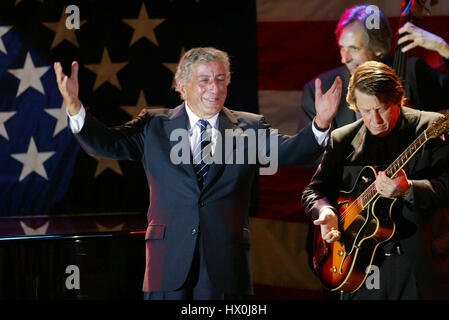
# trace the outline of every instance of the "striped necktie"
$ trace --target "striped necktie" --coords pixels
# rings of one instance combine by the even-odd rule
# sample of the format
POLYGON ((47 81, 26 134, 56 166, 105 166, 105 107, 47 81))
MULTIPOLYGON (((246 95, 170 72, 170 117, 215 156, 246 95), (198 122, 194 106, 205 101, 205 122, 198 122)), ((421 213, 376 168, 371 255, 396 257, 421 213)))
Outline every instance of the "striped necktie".
POLYGON ((209 125, 209 123, 205 120, 201 119, 197 122, 200 127, 200 138, 198 143, 195 147, 193 153, 193 164, 200 188, 202 188, 207 174, 209 169, 210 157, 210 134, 206 131, 209 125))

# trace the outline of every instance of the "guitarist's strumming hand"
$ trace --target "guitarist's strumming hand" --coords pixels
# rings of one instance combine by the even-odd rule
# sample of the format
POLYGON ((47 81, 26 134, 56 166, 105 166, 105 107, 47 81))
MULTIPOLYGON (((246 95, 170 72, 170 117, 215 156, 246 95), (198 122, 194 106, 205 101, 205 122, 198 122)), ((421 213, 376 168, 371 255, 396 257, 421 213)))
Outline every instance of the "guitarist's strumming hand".
POLYGON ((338 230, 338 218, 334 211, 329 207, 321 207, 319 218, 313 221, 313 224, 318 226, 319 225, 320 227, 322 239, 329 243, 331 243, 340 239, 341 234, 338 230))
POLYGON ((396 176, 392 179, 388 178, 384 171, 380 171, 376 179, 375 184, 377 192, 381 195, 385 197, 395 198, 397 197, 406 196, 409 192, 412 185, 410 181, 408 180, 405 172, 401 169, 396 176))

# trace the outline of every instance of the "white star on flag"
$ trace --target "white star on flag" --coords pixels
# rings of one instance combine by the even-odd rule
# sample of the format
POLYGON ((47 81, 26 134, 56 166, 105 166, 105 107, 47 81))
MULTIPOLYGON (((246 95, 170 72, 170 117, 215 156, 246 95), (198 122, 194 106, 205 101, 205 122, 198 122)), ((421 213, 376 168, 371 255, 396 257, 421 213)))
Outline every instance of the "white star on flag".
POLYGON ((2 136, 9 140, 9 137, 4 124, 7 121, 17 112, 14 111, 10 111, 12 112, 0 112, 0 136, 2 136))
POLYGON ((11 26, 0 26, 0 51, 6 54, 7 54, 7 51, 2 39, 1 39, 5 33, 6 34, 11 28, 11 26))
POLYGON ((97 227, 99 232, 107 232, 122 231, 124 226, 124 223, 119 224, 115 226, 111 227, 104 226, 97 222, 96 221, 96 225, 97 227))
POLYGON ((25 235, 42 235, 46 234, 49 226, 49 221, 48 221, 41 226, 37 228, 33 228, 28 226, 22 221, 20 221, 20 224, 25 235))
POLYGON ((27 152, 25 153, 11 154, 12 157, 23 164, 22 172, 19 179, 19 183, 21 181, 32 172, 35 172, 47 180, 49 180, 43 163, 56 153, 54 152, 38 152, 35 142, 33 137, 31 137, 27 152))
MULTIPOLYGON (((67 114, 65 104, 65 102, 63 102, 61 107, 59 108, 50 108, 44 109, 45 111, 46 112, 52 116, 57 119, 54 131, 53 136, 54 137, 60 132, 67 127, 67 114)), ((0 134, 1 132, 1 126, 0 128, 0 134)))
POLYGON ((21 81, 16 95, 16 98, 30 87, 35 89, 45 95, 44 89, 42 83, 39 79, 49 70, 50 66, 35 67, 32 60, 30 52, 28 52, 25 61, 23 68, 15 69, 9 69, 8 71, 21 81))

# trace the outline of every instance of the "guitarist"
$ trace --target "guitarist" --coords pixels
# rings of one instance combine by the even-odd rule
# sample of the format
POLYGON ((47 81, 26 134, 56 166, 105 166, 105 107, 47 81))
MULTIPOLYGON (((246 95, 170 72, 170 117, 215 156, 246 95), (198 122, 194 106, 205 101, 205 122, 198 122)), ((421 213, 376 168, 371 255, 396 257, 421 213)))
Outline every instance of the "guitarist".
POLYGON ((351 76, 348 89, 347 101, 353 111, 361 115, 361 119, 333 131, 330 143, 317 170, 310 183, 303 192, 302 200, 305 211, 315 226, 319 226, 323 239, 329 243, 339 240, 342 235, 337 216, 338 212, 334 206, 339 190, 351 190, 361 168, 368 165, 375 167, 378 172, 375 184, 378 193, 385 197, 397 198, 393 213, 393 219, 396 224, 396 231, 391 239, 378 248, 373 262, 380 270, 379 288, 368 289, 364 284, 353 294, 344 294, 344 299, 418 299, 431 297, 432 287, 432 275, 429 264, 429 260, 421 230, 425 222, 439 206, 449 206, 449 145, 440 139, 429 140, 394 179, 388 178, 383 172, 413 141, 422 132, 440 115, 438 113, 414 110, 403 106, 405 94, 398 77, 392 68, 380 62, 371 61, 360 65, 351 76))

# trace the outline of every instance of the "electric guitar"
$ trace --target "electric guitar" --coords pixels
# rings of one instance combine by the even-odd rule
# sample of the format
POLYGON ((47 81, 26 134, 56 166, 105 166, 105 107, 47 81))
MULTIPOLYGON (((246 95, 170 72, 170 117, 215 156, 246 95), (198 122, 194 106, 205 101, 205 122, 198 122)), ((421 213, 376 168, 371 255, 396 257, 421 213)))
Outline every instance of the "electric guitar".
MULTIPOLYGON (((350 191, 339 191, 336 207, 339 213, 339 228, 341 235, 340 240, 332 243, 328 243, 322 239, 319 226, 315 227, 314 240, 313 264, 316 272, 325 287, 332 291, 354 292, 363 284, 367 276, 367 269, 372 263, 377 247, 382 243, 390 240, 395 231, 395 224, 392 218, 392 210, 396 199, 380 196, 377 192, 375 184, 377 173, 373 167, 366 166, 360 172, 353 187, 350 191)), ((428 140, 438 137, 449 130, 449 112, 437 120, 417 137, 414 141, 384 172, 392 179, 428 140)))

